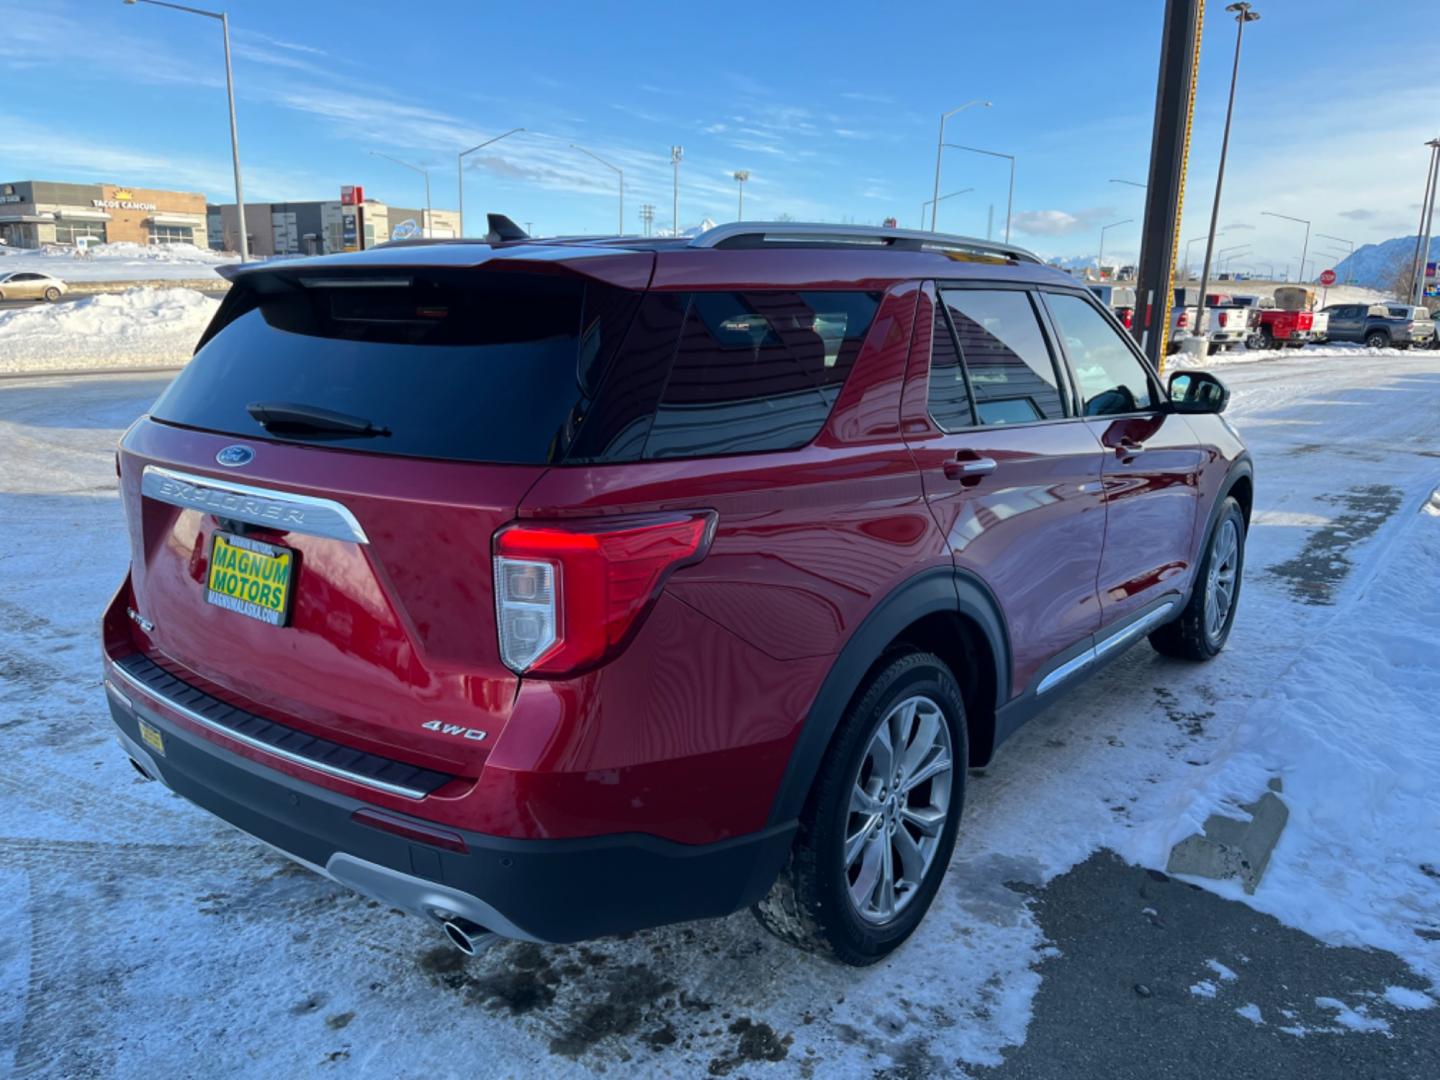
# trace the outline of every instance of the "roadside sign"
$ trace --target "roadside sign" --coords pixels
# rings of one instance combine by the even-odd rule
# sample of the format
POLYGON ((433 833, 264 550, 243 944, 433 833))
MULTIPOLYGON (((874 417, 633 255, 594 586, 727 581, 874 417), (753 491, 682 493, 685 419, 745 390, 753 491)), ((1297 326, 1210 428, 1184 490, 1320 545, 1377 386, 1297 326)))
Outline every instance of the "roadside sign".
POLYGON ((1318 280, 1321 285, 1327 287, 1333 285, 1337 279, 1337 275, 1333 269, 1325 269, 1319 276, 1318 280))

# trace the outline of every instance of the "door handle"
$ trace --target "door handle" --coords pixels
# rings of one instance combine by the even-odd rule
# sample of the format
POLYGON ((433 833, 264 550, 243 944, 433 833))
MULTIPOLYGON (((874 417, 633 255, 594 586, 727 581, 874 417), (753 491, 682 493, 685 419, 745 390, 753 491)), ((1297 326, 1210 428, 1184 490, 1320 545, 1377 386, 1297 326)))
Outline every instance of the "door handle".
POLYGON ((966 481, 977 481, 982 477, 997 470, 997 463, 994 459, 985 457, 962 457, 958 456, 944 463, 943 470, 947 479, 966 481))
POLYGON ((1118 440, 1115 450, 1116 456, 1122 458, 1132 457, 1141 453, 1145 450, 1144 444, 1127 436, 1123 436, 1118 440))

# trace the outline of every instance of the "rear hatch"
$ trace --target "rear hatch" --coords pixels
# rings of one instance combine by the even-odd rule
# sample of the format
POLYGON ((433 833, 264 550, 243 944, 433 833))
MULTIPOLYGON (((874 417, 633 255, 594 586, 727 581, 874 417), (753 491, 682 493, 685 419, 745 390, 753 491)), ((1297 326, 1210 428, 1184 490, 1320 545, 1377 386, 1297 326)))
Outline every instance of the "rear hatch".
POLYGON ((454 253, 421 248, 409 256, 431 265, 404 265, 404 252, 375 252, 376 259, 310 260, 240 274, 191 362, 122 442, 120 465, 131 539, 136 645, 173 674, 223 699, 322 738, 458 776, 474 776, 508 715, 518 681, 500 660, 495 621, 491 539, 547 467, 562 459, 640 298, 653 261, 649 253, 583 253, 574 271, 555 249, 527 248, 506 256, 466 244, 469 266, 456 266, 454 253))

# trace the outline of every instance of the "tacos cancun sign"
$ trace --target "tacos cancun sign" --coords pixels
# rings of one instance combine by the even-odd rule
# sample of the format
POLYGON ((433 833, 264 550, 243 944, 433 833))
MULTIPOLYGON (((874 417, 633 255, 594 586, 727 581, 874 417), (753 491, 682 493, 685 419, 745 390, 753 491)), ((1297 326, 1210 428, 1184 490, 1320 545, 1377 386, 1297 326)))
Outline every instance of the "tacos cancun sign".
POLYGON ((153 203, 134 200, 130 191, 126 189, 118 189, 113 192, 114 198, 92 200, 92 205, 98 209, 114 209, 155 211, 158 207, 153 203))

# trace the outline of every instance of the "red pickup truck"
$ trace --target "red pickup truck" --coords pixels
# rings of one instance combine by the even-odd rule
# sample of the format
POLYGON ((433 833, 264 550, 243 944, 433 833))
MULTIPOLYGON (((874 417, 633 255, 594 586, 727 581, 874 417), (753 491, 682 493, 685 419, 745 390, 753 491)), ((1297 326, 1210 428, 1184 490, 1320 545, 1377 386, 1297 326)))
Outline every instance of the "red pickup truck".
POLYGON ((1301 348, 1312 341, 1325 339, 1328 323, 1328 314, 1313 312, 1314 291, 1298 287, 1280 287, 1275 290, 1273 302, 1260 297, 1252 313, 1250 331, 1246 344, 1249 349, 1301 348))

